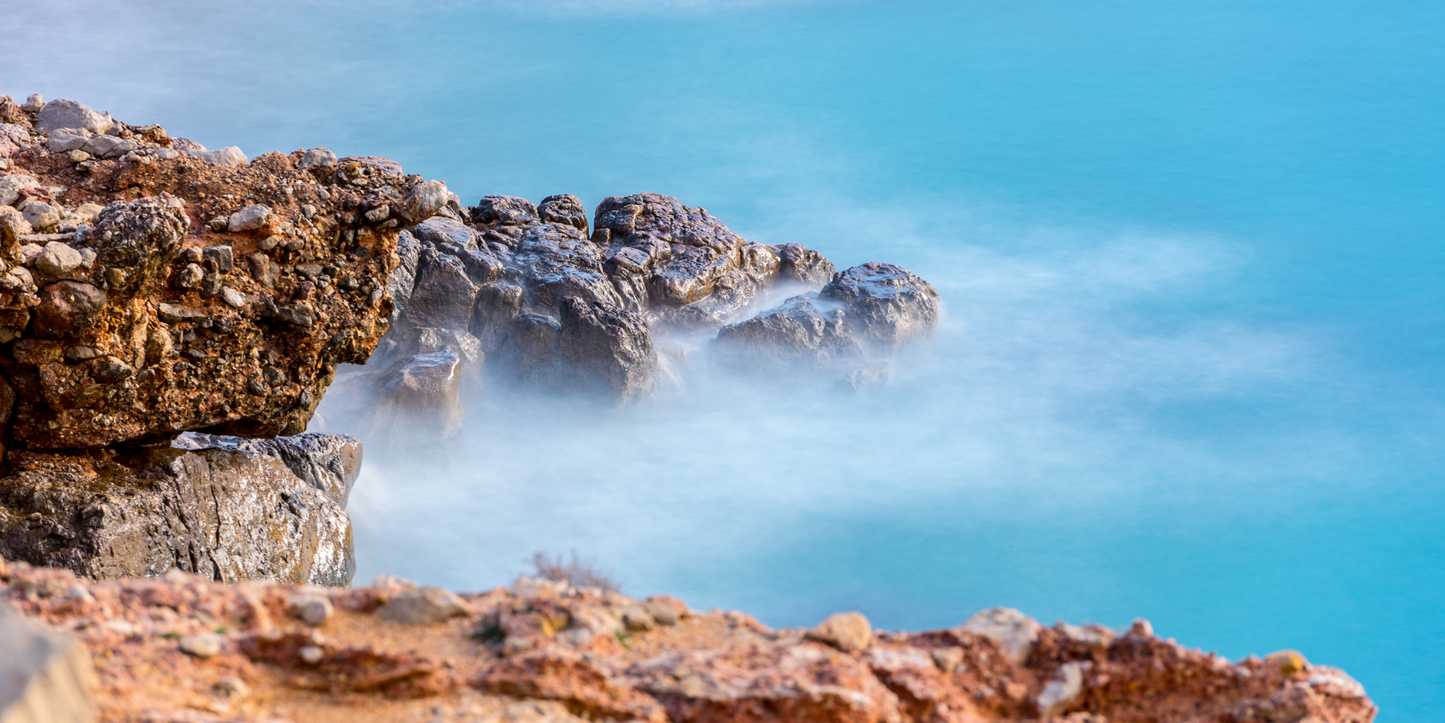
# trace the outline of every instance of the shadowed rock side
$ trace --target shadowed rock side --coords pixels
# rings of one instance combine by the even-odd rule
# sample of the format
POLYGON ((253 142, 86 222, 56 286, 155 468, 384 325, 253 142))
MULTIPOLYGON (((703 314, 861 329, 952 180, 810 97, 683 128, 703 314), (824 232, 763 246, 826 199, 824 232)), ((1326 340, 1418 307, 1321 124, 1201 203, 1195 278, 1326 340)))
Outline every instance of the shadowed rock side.
POLYGON ((682 723, 984 723, 992 721, 1045 721, 1056 723, 1371 723, 1377 711, 1360 685, 1339 669, 1311 664, 1293 650, 1235 661, 1159 639, 1142 619, 1124 631, 1060 623, 1048 629, 1014 609, 985 610, 955 628, 914 633, 875 631, 859 613, 835 614, 812 629, 772 629, 739 612, 696 612, 668 595, 638 600, 613 592, 524 578, 511 589, 459 595, 382 575, 371 587, 337 590, 277 585, 225 586, 173 572, 163 579, 86 582, 64 571, 13 564, 0 569, 0 595, 33 621, 79 632, 96 663, 96 703, 106 720, 284 720, 296 723, 366 719, 464 722, 622 720, 682 723))

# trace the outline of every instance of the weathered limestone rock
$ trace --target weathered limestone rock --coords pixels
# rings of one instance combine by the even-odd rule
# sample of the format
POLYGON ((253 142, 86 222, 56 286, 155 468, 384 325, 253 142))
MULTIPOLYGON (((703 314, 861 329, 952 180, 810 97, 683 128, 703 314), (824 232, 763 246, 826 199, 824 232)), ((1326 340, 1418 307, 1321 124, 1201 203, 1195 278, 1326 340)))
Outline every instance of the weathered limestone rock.
POLYGON ((841 363, 855 363, 863 357, 863 351, 856 341, 844 331, 844 313, 837 309, 824 313, 815 303, 817 293, 789 298, 781 306, 761 313, 749 320, 723 327, 712 342, 712 357, 715 363, 732 370, 764 374, 827 370, 841 363))
POLYGON ((107 113, 94 111, 80 103, 64 99, 58 99, 48 102, 39 113, 36 129, 39 133, 47 134, 59 129, 79 129, 93 133, 102 134, 110 130, 116 123, 107 113))
POLYGON ((453 617, 464 616, 468 614, 465 604, 456 594, 438 587, 428 586, 401 592, 391 597, 376 613, 380 617, 405 624, 426 624, 442 622, 453 617))
POLYGON ((891 352, 910 340, 931 332, 937 323, 940 309, 938 292, 923 279, 895 265, 875 262, 853 267, 840 274, 819 292, 819 299, 842 304, 846 315, 846 327, 850 335, 867 347, 881 352, 891 352))
POLYGON ((0 719, 7 723, 90 723, 97 719, 94 691, 95 683, 89 652, 81 641, 69 636, 54 632, 11 611, 8 605, 0 604, 0 683, 0 719))
POLYGON ((1033 645, 1044 628, 1039 623, 1018 610, 1011 608, 992 608, 978 613, 968 619, 961 627, 962 631, 982 635, 989 638, 999 645, 1011 663, 1021 665, 1027 660, 1033 645))
MULTIPOLYGON (((47 164, 36 149, 15 156, 22 172, 1 177, 0 190, 19 197, 49 188, 67 188, 65 203, 31 200, 27 207, 76 208, 63 221, 77 224, 71 235, 20 248, 25 221, 0 212, 0 331, 0 341, 12 350, 0 358, 0 369, 15 397, 11 411, 0 425, 0 447, 33 451, 91 449, 123 443, 158 443, 191 428, 255 438, 302 432, 340 363, 363 363, 390 325, 393 306, 387 293, 401 221, 372 212, 382 208, 409 208, 408 224, 422 222, 444 186, 430 187, 416 200, 421 179, 391 174, 386 163, 366 163, 364 171, 298 166, 303 154, 267 154, 250 163, 222 169, 184 156, 147 163, 104 164, 79 177, 69 164, 47 164), (132 200, 109 200, 110 188, 125 188, 132 200)), ((181 143, 156 129, 120 125, 117 138, 138 144, 138 152, 181 143)), ((454 325, 465 331, 473 299, 467 294, 454 325)))
POLYGON ((819 641, 850 653, 857 653, 867 649, 872 641, 872 628, 866 617, 856 612, 844 612, 831 615, 817 626, 807 632, 807 639, 819 641))
POLYGON ((159 575, 173 568, 221 581, 264 579, 325 585, 346 585, 354 574, 350 522, 340 504, 296 476, 281 460, 266 455, 215 449, 148 449, 120 455, 74 456, 47 454, 10 454, 15 471, 0 480, 0 555, 36 564, 68 568, 92 579, 159 575))
POLYGON ((186 432, 172 442, 172 447, 186 450, 214 449, 243 452, 271 457, 279 460, 301 480, 324 494, 334 502, 344 508, 348 501, 350 491, 360 474, 363 455, 362 443, 355 438, 345 434, 324 434, 311 432, 271 439, 249 439, 231 436, 186 432))

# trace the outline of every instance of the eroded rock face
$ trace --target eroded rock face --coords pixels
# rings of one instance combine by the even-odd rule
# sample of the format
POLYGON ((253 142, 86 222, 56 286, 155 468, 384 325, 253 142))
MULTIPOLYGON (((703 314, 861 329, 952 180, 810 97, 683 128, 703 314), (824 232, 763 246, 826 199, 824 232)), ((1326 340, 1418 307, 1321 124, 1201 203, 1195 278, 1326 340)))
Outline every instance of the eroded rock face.
POLYGON ((211 449, 245 452, 278 459, 300 479, 324 494, 331 500, 344 508, 348 501, 350 491, 360 474, 363 451, 361 442, 354 437, 342 434, 307 433, 271 439, 249 439, 231 436, 189 432, 181 435, 171 443, 173 448, 190 450, 211 449))
POLYGON ((400 264, 397 241, 402 227, 423 224, 450 200, 443 185, 404 175, 396 162, 368 157, 322 163, 300 151, 220 164, 179 152, 159 126, 131 126, 67 100, 54 100, 33 114, 5 99, 0 112, 31 119, 10 155, 12 171, 0 178, 0 369, 14 398, 0 429, 0 447, 57 451, 164 442, 181 431, 199 429, 254 438, 301 433, 340 363, 364 363, 390 325, 393 309, 389 287, 416 293, 416 316, 432 307, 436 327, 468 326, 475 294, 464 269, 447 278, 445 260, 425 265, 421 283, 387 283, 400 264), (82 141, 74 157, 41 150, 72 136, 82 141))
POLYGON ((790 298, 777 308, 762 312, 751 319, 722 328, 712 344, 713 361, 726 368, 749 373, 780 374, 792 372, 825 370, 841 364, 852 364, 863 358, 863 349, 844 329, 844 314, 839 308, 823 313, 815 302, 818 294, 814 293, 790 298))
POLYGON ((67 568, 92 579, 155 575, 176 569, 223 581, 266 579, 325 585, 347 585, 354 571, 349 521, 340 503, 296 476, 286 464, 272 455, 209 449, 191 450, 152 449, 125 455, 76 456, 47 454, 10 454, 15 471, 0 480, 0 548, 5 558, 67 568))
POLYGON ((923 279, 893 264, 873 262, 851 268, 839 275, 820 291, 818 298, 843 305, 848 332, 866 346, 879 351, 891 352, 910 340, 931 332, 938 320, 940 308, 938 292, 923 279))

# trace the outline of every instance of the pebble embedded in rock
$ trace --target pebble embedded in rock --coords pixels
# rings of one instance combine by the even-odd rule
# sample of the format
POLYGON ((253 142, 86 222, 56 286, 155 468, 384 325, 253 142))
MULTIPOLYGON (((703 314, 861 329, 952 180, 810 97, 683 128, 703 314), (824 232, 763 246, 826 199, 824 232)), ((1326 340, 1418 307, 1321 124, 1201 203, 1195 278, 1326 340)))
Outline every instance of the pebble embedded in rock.
POLYGON ((1006 658, 1015 665, 1022 664, 1027 658, 1043 626, 1017 609, 1000 607, 982 611, 969 618, 961 627, 963 631, 979 634, 992 639, 1004 652, 1006 658))
POLYGON ((327 598, 317 595, 308 595, 291 599, 289 605, 292 615, 306 624, 314 627, 321 625, 331 618, 334 613, 334 609, 331 603, 327 598))
POLYGON ((189 263, 177 272, 172 282, 175 287, 179 289, 192 289, 199 286, 204 277, 204 271, 200 265, 193 263, 189 263))
POLYGON ((250 161, 237 145, 211 151, 203 150, 186 150, 188 154, 192 156, 220 166, 231 167, 245 166, 250 161))
POLYGON ((303 169, 313 167, 326 167, 335 166, 337 161, 337 157, 335 153, 325 148, 318 147, 307 150, 304 154, 300 162, 299 167, 303 169))
POLYGON ((221 640, 219 636, 213 633, 202 633, 194 635, 187 635, 180 638, 179 647, 181 651, 199 658, 209 658, 221 653, 221 640))
POLYGON ((1279 650, 1264 657, 1264 663, 1268 666, 1278 670, 1283 673, 1288 674, 1306 671, 1309 662, 1296 650, 1279 650))
POLYGON ((84 260, 80 252, 65 244, 53 241, 46 244, 42 252, 35 260, 36 267, 42 272, 51 276, 61 276, 69 273, 80 267, 84 260))
POLYGON ((311 645, 300 647, 298 654, 302 661, 310 665, 314 665, 320 662, 325 653, 323 649, 317 646, 311 645))
POLYGON ((429 586, 397 593, 376 613, 379 617, 405 624, 426 624, 440 622, 453 617, 464 616, 468 614, 463 600, 454 593, 438 587, 429 586))
POLYGON ((227 219, 227 229, 231 232, 239 232, 255 230, 262 228, 271 215, 271 208, 261 204, 252 204, 230 215, 227 219))
POLYGON ((872 628, 866 617, 857 612, 844 612, 831 615, 821 623, 807 632, 805 638, 827 644, 849 653, 856 653, 867 649, 872 642, 872 628))
POLYGON ((234 308, 241 308, 245 306, 249 303, 249 297, 242 293, 230 287, 222 287, 221 294, 223 301, 228 305, 234 308))
POLYGON ((95 323, 107 300, 107 294, 89 283, 74 281, 59 281, 44 288, 40 294, 40 301, 35 310, 35 327, 40 336, 59 337, 86 330, 95 323))

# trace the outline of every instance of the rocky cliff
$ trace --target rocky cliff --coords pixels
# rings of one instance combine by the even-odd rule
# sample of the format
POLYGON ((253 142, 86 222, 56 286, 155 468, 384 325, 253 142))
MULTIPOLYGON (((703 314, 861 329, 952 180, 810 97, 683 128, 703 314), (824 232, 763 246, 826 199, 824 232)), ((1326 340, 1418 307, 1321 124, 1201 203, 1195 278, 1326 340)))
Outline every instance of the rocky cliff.
POLYGON ((396 246, 402 228, 423 222, 454 200, 442 184, 403 174, 398 163, 373 157, 339 159, 324 148, 247 159, 236 147, 210 152, 155 125, 133 126, 69 100, 42 102, 37 96, 23 106, 0 97, 0 475, 0 552, 97 577, 156 574, 175 568, 226 580, 265 578, 344 585, 352 573, 350 528, 343 504, 359 466, 360 443, 350 438, 291 437, 269 445, 242 439, 302 433, 340 364, 365 362, 392 321, 393 302, 386 285, 399 263, 396 246), (177 450, 171 442, 189 429, 241 437, 191 437, 177 450))

